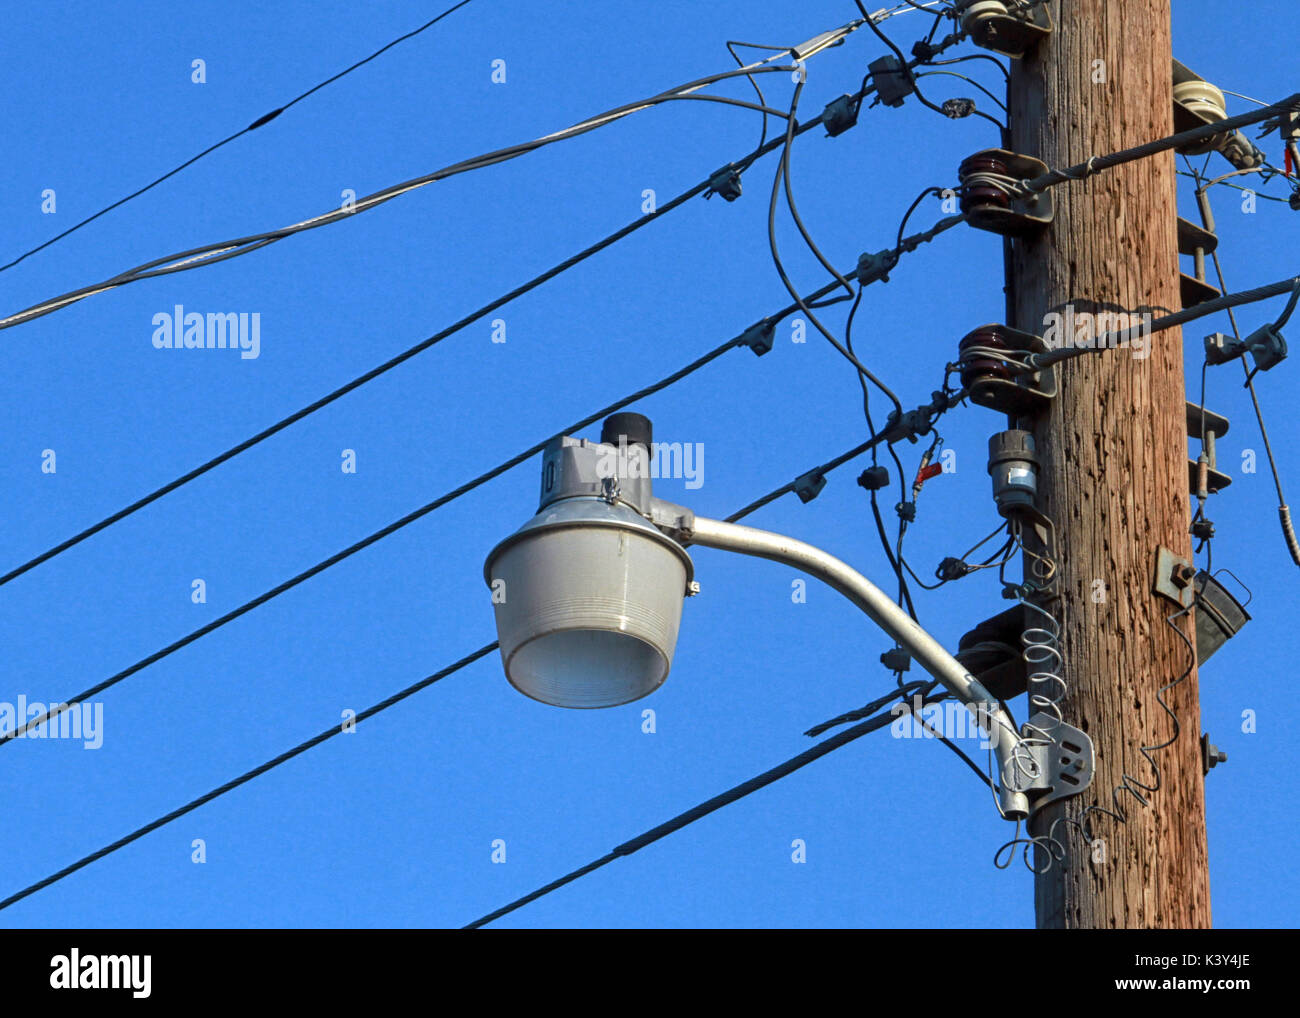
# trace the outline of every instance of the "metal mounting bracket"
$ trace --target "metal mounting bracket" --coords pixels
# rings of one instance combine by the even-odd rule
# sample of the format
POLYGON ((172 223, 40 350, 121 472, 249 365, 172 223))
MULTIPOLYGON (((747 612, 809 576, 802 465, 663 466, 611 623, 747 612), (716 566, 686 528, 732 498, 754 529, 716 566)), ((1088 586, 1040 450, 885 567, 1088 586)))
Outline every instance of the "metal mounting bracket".
POLYGON ((1033 812, 1051 802, 1083 792, 1090 786, 1095 772, 1095 754, 1092 741, 1086 733, 1044 712, 1038 712, 1031 717, 1022 728, 1022 734, 1031 741, 1026 745, 1036 764, 1036 777, 1023 790, 1030 798, 1033 812), (1045 744, 1033 744, 1036 730, 1047 733, 1052 741, 1045 744))
POLYGON ((959 0, 957 7, 963 18, 963 26, 976 44, 1014 58, 1022 57, 1050 35, 1053 27, 1048 7, 1041 5, 1027 9, 1018 8, 1013 11, 1007 2, 989 3, 978 0, 959 0))
POLYGON ((1158 546, 1156 552, 1153 592, 1164 597, 1184 608, 1191 607, 1195 595, 1194 582, 1197 571, 1193 563, 1162 546, 1158 546))

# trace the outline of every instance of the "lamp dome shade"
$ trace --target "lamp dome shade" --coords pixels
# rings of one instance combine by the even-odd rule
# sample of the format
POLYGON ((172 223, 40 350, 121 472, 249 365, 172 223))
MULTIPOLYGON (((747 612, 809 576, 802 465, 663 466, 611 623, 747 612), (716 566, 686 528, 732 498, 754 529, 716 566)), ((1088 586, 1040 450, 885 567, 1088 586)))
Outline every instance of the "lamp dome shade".
POLYGON ((683 598, 694 571, 687 551, 626 505, 609 503, 600 498, 571 498, 547 506, 518 531, 496 546, 485 563, 485 577, 492 591, 500 649, 507 679, 521 692, 544 703, 571 708, 611 707, 634 701, 658 689, 669 673, 679 628, 683 598))

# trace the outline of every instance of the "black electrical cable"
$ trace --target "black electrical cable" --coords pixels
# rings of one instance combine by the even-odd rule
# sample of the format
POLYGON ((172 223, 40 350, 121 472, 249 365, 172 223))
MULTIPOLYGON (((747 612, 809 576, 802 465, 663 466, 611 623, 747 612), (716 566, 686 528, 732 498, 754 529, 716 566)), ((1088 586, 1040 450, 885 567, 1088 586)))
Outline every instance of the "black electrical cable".
POLYGON ((889 726, 895 718, 887 713, 864 721, 830 737, 779 765, 696 806, 620 845, 607 854, 533 892, 466 925, 463 929, 476 929, 496 920, 541 897, 621 857, 625 857, 786 776, 865 735, 889 726))
MULTIPOLYGON (((337 724, 307 740, 159 818, 39 881, 1 900, 1 910, 58 881, 236 788, 339 734, 346 726, 337 724)), ((494 641, 435 673, 405 688, 357 714, 351 721, 354 726, 480 659, 499 647, 494 641)))
MULTIPOLYGON (((618 846, 605 855, 566 875, 466 925, 463 929, 478 929, 622 857, 627 856, 796 771, 817 759, 872 732, 888 727, 897 716, 891 711, 866 719, 777 766, 702 803, 618 846)), ((918 721, 953 751, 991 788, 992 783, 979 767, 957 746, 918 717, 918 721)), ((878 702, 889 703, 899 699, 910 714, 912 707, 905 699, 918 686, 929 691, 936 683, 923 684, 914 682, 892 692, 878 702)), ((946 699, 947 693, 926 701, 926 705, 946 699)))
MULTIPOLYGON (((890 546, 878 504, 877 490, 873 488, 869 493, 869 504, 879 537, 888 562, 898 581, 898 603, 906 608, 910 617, 917 622, 917 614, 904 576, 890 546)), ((877 434, 870 410, 870 396, 865 379, 860 373, 858 377, 863 397, 863 410, 870 437, 873 467, 878 466, 878 451, 874 441, 877 434)), ((846 347, 852 353, 852 330, 862 295, 862 288, 860 284, 857 297, 846 321, 845 332, 846 347)), ((899 229, 898 240, 893 256, 896 260, 901 250, 903 230, 908 220, 928 189, 913 204, 904 217, 899 229)), ((888 450, 902 476, 901 464, 891 443, 888 450)), ((896 672, 896 678, 901 688, 902 682, 902 672, 896 672)))
POLYGON ((890 691, 859 708, 842 714, 814 726, 803 733, 806 736, 815 738, 835 727, 839 727, 847 723, 859 721, 874 716, 884 707, 899 699, 920 692, 923 697, 934 688, 934 683, 926 680, 915 680, 890 691))
POLYGON ((938 60, 928 60, 924 62, 926 66, 940 67, 953 65, 974 60, 985 60, 993 63, 1002 73, 1005 80, 1009 83, 1009 71, 1002 61, 988 54, 970 54, 953 58, 938 60))
MULTIPOLYGON (((456 322, 225 451, 49 549, 0 576, 0 587, 244 452, 461 330, 682 205, 692 198, 710 189, 712 177, 699 183, 637 218, 615 232, 465 316, 456 322)), ((779 137, 761 146, 741 161, 747 165, 785 144, 779 137)), ((794 127, 794 133, 799 136, 824 121, 824 113, 794 127)))
POLYGON ((579 431, 614 412, 667 387, 698 370, 742 342, 743 334, 720 345, 681 369, 653 384, 609 405, 521 452, 507 460, 263 593, 62 703, 55 703, 38 717, 0 736, 0 748, 21 737, 31 729, 61 714, 74 705, 92 697, 216 630, 465 494, 497 477, 542 451, 554 437, 579 431))
MULTIPOLYGON (((951 76, 969 83, 982 92, 999 106, 1004 113, 1008 111, 1005 102, 997 97, 992 91, 970 76, 957 72, 939 69, 917 75, 918 79, 931 76, 951 76)), ((1005 130, 1006 126, 1000 122, 993 120, 1001 129, 1005 130)))
POLYGON ((258 118, 247 126, 204 150, 141 188, 103 208, 43 243, 29 250, 0 267, 0 272, 5 271, 32 255, 50 246, 102 216, 141 195, 234 140, 271 122, 290 108, 321 89, 364 65, 398 44, 423 32, 470 2, 470 0, 462 0, 421 26, 399 37, 342 71, 319 83, 283 105, 258 118))
MULTIPOLYGON (((326 741, 345 729, 336 724, 328 729, 157 819, 28 887, 0 901, 1 910, 124 847, 167 824, 326 741)), ((419 691, 464 668, 499 648, 499 644, 494 641, 357 714, 352 720, 354 724, 364 721, 419 691)), ((727 519, 732 522, 750 514, 791 489, 788 485, 738 511, 727 519)), ((517 903, 516 907, 604 864, 599 861, 517 903)), ((818 469, 826 472, 833 470, 865 450, 858 448, 833 459, 818 469)), ((898 693, 890 693, 890 700, 895 699, 898 693)))
MULTIPOLYGON (((53 704, 55 708, 0 737, 0 748, 41 724, 190 644, 404 527, 506 472, 540 452, 557 436, 578 432, 612 413, 670 386, 705 366, 729 350, 748 343, 751 330, 745 330, 668 376, 589 415, 465 483, 260 595, 79 694, 65 702, 53 704)), ((731 523, 794 488, 791 482, 728 519, 731 523)), ((820 468, 822 472, 828 472, 869 448, 866 443, 820 468)), ((766 326, 783 319, 801 308, 801 304, 790 304, 762 321, 766 326)), ((824 296, 837 286, 832 281, 808 297, 814 299, 824 296)))
MULTIPOLYGON (((804 83, 800 81, 796 85, 792 98, 782 154, 773 182, 768 211, 768 232, 769 246, 775 266, 782 283, 808 319, 839 353, 847 359, 857 370, 880 388, 893 403, 898 413, 902 414, 902 405, 895 394, 834 337, 807 305, 806 300, 792 284, 781 261, 776 239, 775 219, 778 200, 788 161, 793 138, 788 126, 793 122, 804 83)), ((842 276, 835 272, 836 284, 848 285, 842 276)))
POLYGON ((866 12, 861 0, 855 0, 855 4, 863 14, 867 24, 874 34, 892 50, 900 64, 900 71, 906 78, 917 98, 922 104, 934 111, 947 116, 943 109, 926 98, 920 89, 910 63, 907 58, 897 46, 875 23, 866 12))
MULTIPOLYGON (((848 281, 825 256, 806 227, 799 212, 794 196, 791 175, 791 146, 788 142, 782 154, 780 169, 780 177, 783 183, 787 204, 793 221, 806 245, 823 267, 845 290, 848 297, 852 298, 854 292, 852 286, 848 281)), ((794 118, 795 103, 792 107, 787 119, 794 118)))
MULTIPOLYGON (((901 517, 899 539, 900 555, 896 557, 888 538, 878 500, 878 489, 872 488, 869 492, 869 505, 879 539, 887 560, 898 581, 897 602, 906 609, 913 620, 917 621, 918 617, 912 597, 902 570, 901 548, 902 522, 901 517)), ((875 443, 876 431, 871 415, 869 391, 863 378, 859 376, 863 397, 863 411, 871 438, 872 466, 878 466, 877 447, 875 443)), ((852 351, 852 329, 861 296, 861 286, 857 298, 847 320, 845 332, 847 348, 852 351)), ((923 197, 932 189, 928 189, 913 204, 905 216, 899 231, 899 243, 895 250, 895 259, 902 250, 902 233, 907 221, 923 197)), ((887 447, 899 473, 900 484, 905 499, 905 480, 901 463, 891 442, 887 447)), ((896 677, 901 687, 903 674, 897 671, 896 677)))
MULTIPOLYGON (((728 40, 726 47, 739 67, 745 66, 740 57, 736 52, 735 47, 740 46, 749 48, 770 49, 780 52, 790 49, 790 47, 771 47, 759 44, 752 44, 728 40)), ((767 140, 768 117, 765 112, 761 121, 760 139, 755 151, 761 151, 767 140)), ((747 77, 757 96, 761 105, 766 106, 767 102, 756 78, 752 74, 747 77)), ((737 172, 745 172, 757 156, 751 156, 747 161, 737 168, 737 172)))
POLYGON ((87 297, 142 280, 207 266, 254 251, 289 236, 344 220, 427 184, 510 160, 554 143, 592 131, 629 115, 665 102, 688 98, 746 106, 744 102, 716 96, 691 96, 687 92, 736 76, 792 70, 788 65, 764 65, 723 72, 689 82, 668 91, 611 109, 552 134, 466 159, 366 196, 349 205, 278 229, 208 244, 152 260, 99 283, 77 289, 39 303, 0 319, 0 329, 11 328, 51 313, 87 297))
POLYGON ((921 192, 908 208, 901 221, 897 233, 897 239, 894 253, 896 257, 902 252, 904 240, 904 231, 911 217, 924 199, 932 194, 942 197, 944 189, 931 185, 921 192))
MULTIPOLYGON (((932 726, 917 713, 913 704, 904 699, 903 707, 915 719, 917 723, 962 760, 973 773, 987 786, 996 793, 997 790, 993 782, 981 767, 964 751, 950 739, 932 726)), ((950 695, 946 694, 926 699, 922 702, 922 707, 948 700, 950 695)), ((1007 710, 1004 703, 1002 709, 1007 710)))
MULTIPOLYGON (((1289 204, 1289 199, 1268 194, 1253 188, 1245 188, 1222 179, 1219 179, 1213 182, 1216 186, 1225 186, 1245 192, 1247 191, 1256 196, 1268 200, 1285 204, 1289 204)), ((1184 171, 1177 171, 1179 176, 1192 177, 1195 175, 1184 171)), ((1231 176, 1236 174, 1228 174, 1224 176, 1231 176)))
POLYGON ((1299 277, 1293 277, 1277 282, 1222 296, 1197 304, 1192 307, 1154 319, 1149 327, 1136 326, 1098 336, 1091 347, 1060 347, 1046 352, 1027 355, 1022 364, 1009 364, 1009 369, 1018 373, 1032 372, 1046 366, 1087 354, 1104 352, 1132 341, 1134 333, 1147 332, 1154 334, 1236 307, 1290 294, 1295 290, 1299 277))

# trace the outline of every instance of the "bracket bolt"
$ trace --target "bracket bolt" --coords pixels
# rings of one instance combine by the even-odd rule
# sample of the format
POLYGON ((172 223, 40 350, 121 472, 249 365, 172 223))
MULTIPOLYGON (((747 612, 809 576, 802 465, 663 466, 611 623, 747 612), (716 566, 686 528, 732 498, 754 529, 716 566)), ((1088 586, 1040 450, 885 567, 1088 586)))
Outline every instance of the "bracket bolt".
POLYGON ((1175 586, 1182 588, 1187 586, 1195 579, 1197 572, 1195 567, 1186 563, 1178 563, 1173 568, 1171 572, 1171 580, 1175 586))
POLYGON ((1203 769, 1204 774, 1208 775, 1209 771, 1221 763, 1226 763, 1228 759, 1227 753, 1221 750, 1209 741, 1208 733, 1204 733, 1201 738, 1201 745, 1203 769))

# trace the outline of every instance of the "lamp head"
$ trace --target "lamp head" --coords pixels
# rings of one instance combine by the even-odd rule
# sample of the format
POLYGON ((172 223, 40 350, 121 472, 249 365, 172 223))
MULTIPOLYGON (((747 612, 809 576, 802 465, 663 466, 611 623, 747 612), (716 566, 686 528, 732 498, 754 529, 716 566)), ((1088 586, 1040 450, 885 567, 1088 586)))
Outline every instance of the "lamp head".
POLYGON ((601 444, 565 436, 550 443, 543 456, 541 506, 535 516, 491 551, 484 566, 485 579, 491 589, 505 674, 513 686, 534 699, 560 707, 589 708, 617 706, 648 695, 662 684, 670 669, 681 617, 682 600, 693 577, 693 565, 684 548, 652 523, 649 421, 625 413, 607 421, 601 444))

